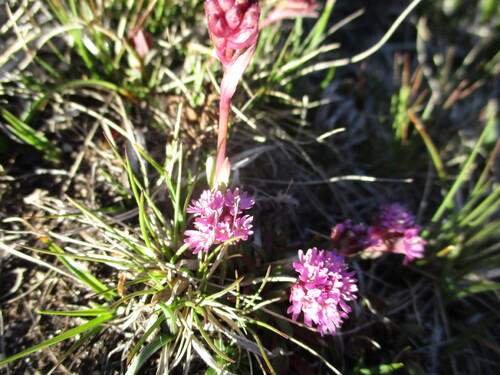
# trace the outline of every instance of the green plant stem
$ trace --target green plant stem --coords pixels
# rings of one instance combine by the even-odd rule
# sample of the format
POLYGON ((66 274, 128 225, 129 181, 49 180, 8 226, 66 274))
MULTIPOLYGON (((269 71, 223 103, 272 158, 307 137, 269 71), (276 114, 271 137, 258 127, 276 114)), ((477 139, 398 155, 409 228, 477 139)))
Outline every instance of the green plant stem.
POLYGON ((496 123, 492 118, 486 124, 481 134, 477 143, 465 164, 458 176, 456 180, 445 197, 442 203, 434 215, 431 220, 432 223, 436 223, 440 220, 446 209, 452 206, 452 201, 456 194, 460 186, 466 181, 466 177, 470 170, 482 144, 489 133, 490 133, 491 129, 496 123))

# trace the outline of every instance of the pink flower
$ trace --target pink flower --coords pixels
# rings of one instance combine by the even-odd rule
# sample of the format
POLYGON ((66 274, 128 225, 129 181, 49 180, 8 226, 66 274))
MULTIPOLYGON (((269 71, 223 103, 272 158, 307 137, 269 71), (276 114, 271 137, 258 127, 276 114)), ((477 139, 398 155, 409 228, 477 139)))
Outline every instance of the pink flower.
POLYGON ((207 252, 210 247, 214 244, 219 244, 234 238, 238 238, 235 241, 247 240, 249 236, 253 234, 252 227, 253 216, 246 215, 242 217, 238 217, 243 211, 252 208, 255 202, 252 197, 248 197, 246 192, 240 194, 238 187, 232 191, 228 188, 224 194, 217 190, 213 192, 206 190, 203 192, 198 200, 193 200, 186 211, 200 215, 194 219, 194 230, 189 230, 185 231, 186 238, 184 240, 185 243, 189 243, 195 254, 201 251, 207 252))
POLYGON ((299 262, 294 262, 293 266, 299 274, 297 282, 292 286, 290 297, 291 305, 286 312, 292 315, 292 319, 296 321, 300 313, 304 314, 304 323, 311 327, 315 324, 322 336, 328 332, 335 334, 336 329, 340 327, 344 319, 346 319, 351 309, 346 302, 358 298, 354 293, 358 291, 354 271, 348 272, 343 256, 337 255, 337 251, 328 251, 322 250, 318 252, 317 248, 312 248, 304 255, 303 251, 299 249, 299 262))
POLYGON ((239 188, 235 188, 233 193, 229 188, 226 193, 224 204, 229 207, 230 207, 230 211, 231 215, 240 214, 243 210, 250 209, 254 205, 254 201, 252 197, 247 197, 247 193, 243 192, 240 196, 239 192, 239 188))
POLYGON ((194 248, 193 253, 196 254, 201 250, 205 252, 209 250, 207 249, 214 243, 215 239, 215 232, 212 230, 188 230, 183 233, 186 235, 184 242, 190 244, 189 248, 194 248))
POLYGON ((355 224, 349 219, 336 225, 331 230, 331 239, 333 246, 339 250, 341 254, 348 255, 362 251, 369 245, 369 241, 367 240, 366 229, 362 224, 355 224))
POLYGON ((401 233, 410 228, 414 226, 414 217, 408 209, 408 208, 404 206, 399 203, 395 203, 388 205, 381 205, 380 212, 378 216, 376 221, 376 225, 383 227, 388 231, 393 232, 397 232, 401 233))
POLYGON ((215 213, 220 214, 224 206, 224 197, 220 191, 212 192, 206 189, 200 196, 199 200, 192 200, 191 203, 192 205, 187 208, 187 212, 192 213, 198 213, 203 216, 208 217, 215 213))
POLYGON ((270 24, 274 23, 286 18, 309 17, 317 18, 320 14, 315 10, 317 6, 317 0, 282 0, 277 3, 275 7, 261 24, 260 29, 264 28, 270 24))
POLYGON ((416 258, 423 258, 424 254, 425 246, 427 243, 423 238, 419 236, 420 231, 420 227, 416 226, 417 227, 411 228, 406 230, 401 240, 396 242, 394 248, 393 252, 396 253, 404 254, 405 258, 403 262, 405 265, 416 258))
POLYGON ((205 5, 206 15, 208 23, 209 33, 216 50, 217 55, 223 64, 224 70, 238 59, 245 50, 256 45, 258 37, 258 20, 260 16, 260 10, 257 0, 206 0, 205 5))
POLYGON ((373 225, 369 227, 367 233, 369 245, 364 251, 375 251, 396 253, 405 255, 403 263, 405 265, 417 258, 423 258, 426 242, 420 235, 421 229, 414 221, 414 217, 405 206, 398 203, 388 205, 382 205, 381 210, 373 225))

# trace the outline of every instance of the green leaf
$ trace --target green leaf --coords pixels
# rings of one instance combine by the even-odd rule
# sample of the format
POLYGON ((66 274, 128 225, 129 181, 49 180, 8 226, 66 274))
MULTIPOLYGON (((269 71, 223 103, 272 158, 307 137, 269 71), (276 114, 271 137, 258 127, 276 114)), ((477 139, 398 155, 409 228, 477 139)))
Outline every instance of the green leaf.
POLYGON ((0 361, 0 366, 11 362, 24 357, 30 354, 43 349, 64 340, 76 335, 80 334, 101 324, 113 318, 113 314, 105 314, 86 323, 78 327, 72 329, 55 337, 40 344, 34 346, 24 351, 7 358, 4 360, 0 361))
POLYGON ((38 109, 46 104, 48 100, 52 95, 56 93, 61 92, 67 89, 73 89, 83 87, 93 87, 110 91, 114 91, 119 93, 127 97, 133 97, 130 93, 124 89, 110 82, 102 80, 94 79, 87 80, 74 80, 63 84, 55 88, 50 90, 44 95, 39 99, 34 102, 31 106, 29 112, 24 116, 24 120, 27 124, 32 120, 38 109))
POLYGON ((169 327, 174 335, 177 333, 177 323, 176 318, 174 312, 163 302, 158 300, 158 304, 162 310, 169 326, 169 327))
POLYGON ((200 321, 196 314, 192 314, 195 321, 199 331, 207 344, 208 344, 211 349, 226 361, 231 363, 235 363, 235 361, 227 356, 220 350, 219 350, 215 344, 210 338, 208 334, 204 331, 203 326, 200 321))
POLYGON ((394 363, 390 364, 384 364, 368 368, 359 369, 359 374, 368 375, 374 375, 389 374, 396 370, 401 368, 405 366, 404 365, 403 363, 394 363))
POLYGON ((135 148, 158 172, 164 179, 167 186, 167 188, 171 197, 171 199, 173 199, 175 191, 173 183, 170 177, 163 167, 154 161, 139 145, 135 144, 134 143, 135 148))
POLYGON ((146 340, 154 331, 165 319, 165 317, 166 316, 162 315, 158 317, 158 318, 144 334, 138 341, 136 345, 134 347, 130 352, 128 356, 128 362, 130 362, 140 348, 141 346, 146 340))
POLYGON ((236 280, 227 287, 220 291, 209 296, 204 299, 208 301, 214 300, 228 293, 237 287, 237 285, 244 279, 244 275, 236 280))
MULTIPOLYGON (((77 208, 86 216, 88 217, 94 227, 98 228, 106 232, 114 235, 118 239, 126 244, 138 254, 142 254, 142 249, 134 243, 132 238, 125 233, 121 232, 117 229, 114 228, 101 219, 92 212, 76 201, 67 196, 66 198, 77 208)), ((135 259, 135 258, 130 260, 135 263, 139 259, 135 259)), ((136 264, 139 266, 141 264, 136 264)))
POLYGON ((126 374, 127 375, 133 375, 137 373, 151 356, 155 353, 162 347, 170 342, 175 337, 168 334, 164 334, 159 337, 148 344, 139 354, 128 368, 126 374))
POLYGON ((69 270, 83 282, 93 289, 95 291, 102 294, 108 301, 112 301, 117 294, 113 292, 105 292, 109 289, 89 272, 85 270, 80 269, 77 263, 73 261, 73 259, 65 257, 65 251, 58 246, 47 237, 42 237, 41 239, 44 243, 48 245, 49 249, 56 253, 61 254, 58 258, 69 270))
POLYGON ((455 301, 462 298, 465 298, 473 294, 478 293, 489 291, 492 291, 500 289, 500 284, 482 284, 478 285, 473 285, 461 290, 457 291, 457 292, 450 301, 446 301, 449 302, 447 303, 455 301))
POLYGON ((19 119, 9 111, 3 108, 0 108, 0 113, 10 126, 6 124, 6 128, 16 137, 27 144, 44 153, 45 158, 50 161, 60 161, 62 156, 62 151, 51 143, 41 132, 37 131, 24 122, 19 119))
POLYGON ((247 328, 247 329, 252 335, 260 350, 262 356, 268 367, 271 374, 276 375, 276 372, 273 367, 270 361, 266 352, 267 350, 263 345, 258 336, 253 330, 248 327, 247 328))
POLYGON ((49 372, 47 375, 48 375, 52 374, 61 363, 70 355, 87 341, 93 337, 93 336, 98 334, 104 327, 105 326, 96 326, 86 333, 78 340, 72 345, 70 349, 67 350, 54 366, 49 372))
POLYGON ((115 313, 111 310, 106 308, 96 308, 92 309, 76 310, 70 311, 72 310, 64 311, 38 311, 38 313, 46 315, 51 315, 74 316, 99 316, 105 314, 111 314, 115 313))
POLYGON ((307 47, 306 52, 310 52, 317 48, 320 43, 321 43, 325 36, 325 30, 330 20, 330 17, 336 2, 336 0, 327 0, 325 7, 320 17, 316 23, 308 36, 310 38, 310 42, 307 47))
MULTIPOLYGON (((455 183, 451 187, 440 206, 435 213, 431 220, 432 224, 438 222, 441 218, 446 210, 453 207, 453 203, 455 196, 458 192, 461 185, 468 181, 469 175, 472 168, 474 168, 474 161, 477 156, 486 137, 489 133, 491 128, 497 124, 492 117, 486 124, 475 146, 465 164, 457 177, 455 183)), ((423 233, 424 238, 426 233, 423 233)))

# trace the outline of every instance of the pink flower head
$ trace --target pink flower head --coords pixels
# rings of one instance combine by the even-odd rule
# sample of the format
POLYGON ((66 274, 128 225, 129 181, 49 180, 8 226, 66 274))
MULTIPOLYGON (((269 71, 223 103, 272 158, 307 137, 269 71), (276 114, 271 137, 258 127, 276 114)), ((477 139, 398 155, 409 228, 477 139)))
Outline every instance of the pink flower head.
POLYGON ((246 49, 256 46, 258 35, 258 22, 260 15, 260 9, 257 0, 206 0, 205 7, 208 24, 209 33, 216 50, 217 55, 221 61, 225 71, 227 66, 232 64, 246 49))
POLYGON ((364 251, 376 251, 396 253, 405 255, 403 263, 405 265, 416 258, 423 258, 426 242, 420 235, 421 230, 420 226, 415 224, 414 217, 406 207, 398 203, 388 205, 382 205, 381 210, 373 225, 369 227, 367 233, 369 245, 364 251))
POLYGON ((207 252, 212 245, 222 243, 231 239, 241 237, 234 241, 247 240, 249 236, 253 234, 252 227, 253 216, 247 215, 240 217, 240 214, 245 210, 252 208, 254 204, 253 198, 247 196, 246 192, 240 194, 238 187, 232 191, 229 188, 224 194, 217 190, 213 192, 206 190, 203 192, 198 200, 193 200, 187 210, 187 212, 198 214, 194 221, 194 230, 189 230, 185 231, 186 238, 184 240, 185 243, 189 243, 195 254, 201 251, 207 252))
POLYGON ((376 221, 378 225, 384 227, 388 231, 401 233, 415 225, 414 222, 415 218, 407 208, 399 203, 396 203, 388 205, 381 205, 380 212, 378 216, 376 221))
POLYGON ((365 249, 369 244, 366 233, 366 228, 360 224, 355 224, 349 219, 336 225, 331 230, 331 239, 333 246, 339 250, 341 254, 348 255, 359 252, 365 249))
POLYGON ((317 0, 283 0, 278 2, 273 10, 269 14, 260 26, 260 30, 270 24, 274 23, 286 18, 309 17, 315 18, 319 16, 319 13, 315 10, 317 6, 317 0))
POLYGON ((357 298, 354 293, 358 290, 354 271, 348 272, 343 256, 337 255, 337 251, 328 251, 322 250, 318 251, 316 247, 308 250, 306 254, 299 250, 299 262, 294 262, 293 266, 299 274, 297 282, 292 286, 290 297, 291 305, 286 312, 292 315, 292 319, 296 321, 300 313, 304 314, 304 323, 311 327, 315 324, 322 336, 328 332, 335 334, 336 329, 339 328, 351 309, 346 302, 357 298))

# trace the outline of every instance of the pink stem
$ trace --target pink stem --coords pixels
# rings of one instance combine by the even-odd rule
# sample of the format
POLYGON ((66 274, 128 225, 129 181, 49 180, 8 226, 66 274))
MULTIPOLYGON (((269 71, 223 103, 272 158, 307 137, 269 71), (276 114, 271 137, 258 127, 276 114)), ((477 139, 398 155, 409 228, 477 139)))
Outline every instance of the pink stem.
POLYGON ((217 182, 226 156, 227 135, 228 129, 228 124, 230 105, 230 98, 221 98, 220 105, 220 109, 218 131, 217 156, 216 163, 216 180, 217 182))

